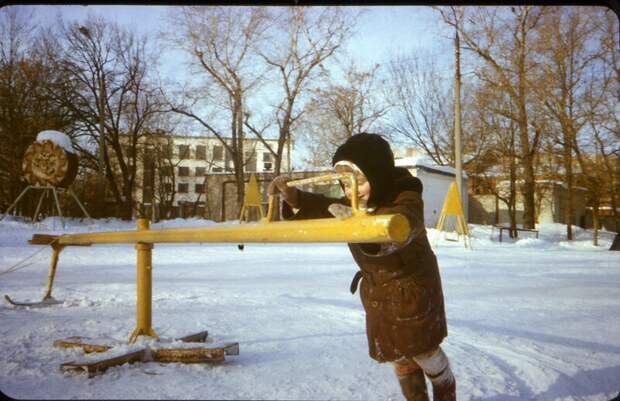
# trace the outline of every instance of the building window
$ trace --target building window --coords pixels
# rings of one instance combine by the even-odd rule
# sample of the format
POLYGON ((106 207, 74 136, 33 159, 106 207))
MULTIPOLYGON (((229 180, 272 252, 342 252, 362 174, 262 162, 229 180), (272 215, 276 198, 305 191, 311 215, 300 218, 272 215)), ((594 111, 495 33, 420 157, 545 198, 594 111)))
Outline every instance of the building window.
POLYGON ((224 159, 224 150, 223 146, 219 145, 215 145, 213 148, 213 160, 216 161, 220 161, 224 159))
POLYGON ((212 169, 212 172, 222 172, 223 170, 223 168, 218 166, 216 167, 215 165, 212 169))
POLYGON ((269 152, 264 152, 263 155, 263 169, 264 171, 268 171, 272 170, 273 166, 272 159, 272 154, 269 152))
POLYGON ((234 171, 233 170, 234 163, 233 162, 232 155, 230 151, 226 150, 225 155, 224 165, 225 171, 230 172, 234 171))
POLYGON ((186 183, 179 183, 178 186, 178 193, 188 193, 188 184, 186 183))
POLYGON ((178 170, 179 173, 177 174, 181 177, 185 177, 189 176, 189 167, 179 167, 178 170))
POLYGON ((206 168, 204 167, 196 167, 195 170, 195 176, 198 177, 202 177, 204 176, 206 172, 206 168))
POLYGON ((172 183, 164 183, 164 189, 165 193, 171 193, 173 189, 172 187, 172 183))
POLYGON ((203 193, 205 192, 205 188, 204 184, 195 184, 195 193, 203 193))
POLYGON ((202 145, 197 145, 196 148, 196 152, 195 159, 200 160, 206 160, 206 146, 202 145))
POLYGON ((178 151, 179 159, 188 159, 190 155, 190 147, 187 145, 178 145, 178 151))

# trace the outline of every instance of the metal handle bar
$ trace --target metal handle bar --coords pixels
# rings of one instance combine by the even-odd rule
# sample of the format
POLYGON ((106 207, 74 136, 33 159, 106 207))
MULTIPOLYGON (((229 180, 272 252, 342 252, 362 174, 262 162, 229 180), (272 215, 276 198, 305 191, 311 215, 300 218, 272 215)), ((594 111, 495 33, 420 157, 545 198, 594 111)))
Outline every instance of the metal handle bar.
MULTIPOLYGON (((285 184, 290 187, 294 187, 313 183, 334 181, 342 179, 346 179, 350 181, 352 190, 351 200, 351 204, 353 215, 366 215, 365 211, 359 209, 358 190, 358 184, 354 173, 331 173, 326 175, 289 181, 285 184)), ((265 220, 267 222, 272 221, 273 214, 273 210, 275 206, 275 195, 269 195, 268 211, 265 220)))

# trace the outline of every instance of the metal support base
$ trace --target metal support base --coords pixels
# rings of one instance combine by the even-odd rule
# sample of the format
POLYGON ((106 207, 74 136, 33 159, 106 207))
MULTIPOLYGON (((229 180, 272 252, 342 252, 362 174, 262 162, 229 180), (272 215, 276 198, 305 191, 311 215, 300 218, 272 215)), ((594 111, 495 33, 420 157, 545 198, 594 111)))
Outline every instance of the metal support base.
MULTIPOLYGON (((45 199, 49 196, 49 192, 51 192, 51 197, 56 208, 57 213, 61 220, 63 228, 65 227, 62 211, 60 205, 58 194, 58 188, 53 186, 44 186, 28 185, 20 194, 0 218, 0 220, 4 219, 13 209, 15 209, 19 202, 29 190, 42 190, 35 212, 31 219, 33 223, 37 221, 41 207, 45 199)), ((71 187, 67 187, 65 190, 74 200, 81 210, 85 217, 92 221, 92 219, 79 199, 73 191, 71 187)))
MULTIPOLYGON (((101 374, 111 367, 122 365, 126 363, 146 362, 173 363, 223 363, 226 355, 239 355, 239 344, 235 342, 208 346, 203 345, 208 335, 207 330, 173 340, 188 343, 197 343, 196 347, 186 348, 188 347, 176 348, 164 343, 158 342, 156 346, 147 346, 141 349, 117 356, 104 358, 96 360, 72 361, 60 364, 61 371, 71 373, 86 373, 89 378, 101 374)), ((107 344, 102 341, 85 337, 71 337, 64 340, 58 340, 54 342, 54 347, 69 349, 81 348, 85 353, 104 353, 110 351, 116 346, 125 345, 119 341, 113 344, 107 344)))

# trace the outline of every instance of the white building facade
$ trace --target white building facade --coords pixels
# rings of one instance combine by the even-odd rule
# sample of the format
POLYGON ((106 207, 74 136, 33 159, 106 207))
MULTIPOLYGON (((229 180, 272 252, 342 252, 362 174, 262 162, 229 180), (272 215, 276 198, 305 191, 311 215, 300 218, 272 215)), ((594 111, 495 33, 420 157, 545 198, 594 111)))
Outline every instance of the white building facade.
MULTIPOLYGON (((417 156, 401 157, 395 156, 395 162, 396 166, 407 168, 412 174, 421 180, 423 185, 424 219, 426 227, 436 227, 446 197, 451 184, 455 182, 456 172, 454 168, 447 166, 440 166, 433 163, 428 159, 419 155, 417 156)), ((466 219, 468 216, 468 198, 467 193, 461 195, 461 202, 466 219)), ((467 188, 467 175, 463 171, 462 188, 467 188)), ((446 219, 446 228, 452 228, 455 222, 446 219)))
MULTIPOLYGON (((155 215, 160 205, 158 198, 162 191, 169 193, 175 192, 172 207, 177 208, 176 215, 184 214, 179 209, 190 204, 195 205, 198 210, 196 214, 201 215, 205 205, 207 186, 207 177, 214 175, 229 175, 234 172, 232 155, 217 137, 160 135, 147 138, 148 142, 157 143, 161 146, 167 146, 167 158, 164 168, 153 162, 145 162, 138 173, 139 181, 135 191, 134 199, 148 209, 155 215), (157 170, 165 169, 164 176, 169 177, 163 181, 155 177, 162 172, 157 170)), ((244 142, 243 168, 245 173, 272 173, 275 169, 275 158, 264 143, 255 138, 247 138, 244 142)), ((284 173, 290 165, 290 156, 285 149, 282 159, 281 169, 284 173)), ((273 150, 277 149, 277 140, 264 140, 273 150)), ((162 157, 161 155, 150 155, 146 154, 145 159, 149 158, 162 157)), ((230 143, 231 139, 227 137, 226 142, 230 143)))
MULTIPOLYGON (((176 194, 175 206, 188 202, 194 202, 199 194, 204 193, 204 186, 205 176, 209 174, 228 174, 234 171, 232 157, 218 138, 211 137, 174 137, 173 146, 173 156, 172 161, 176 166, 174 170, 177 196, 176 194)), ((258 173, 273 172, 275 167, 274 156, 263 143, 255 139, 246 139, 244 143, 244 173, 258 173)), ((285 151, 283 155, 282 166, 284 172, 288 164, 289 156, 285 151)), ((277 149, 277 140, 265 140, 273 149, 277 149)))

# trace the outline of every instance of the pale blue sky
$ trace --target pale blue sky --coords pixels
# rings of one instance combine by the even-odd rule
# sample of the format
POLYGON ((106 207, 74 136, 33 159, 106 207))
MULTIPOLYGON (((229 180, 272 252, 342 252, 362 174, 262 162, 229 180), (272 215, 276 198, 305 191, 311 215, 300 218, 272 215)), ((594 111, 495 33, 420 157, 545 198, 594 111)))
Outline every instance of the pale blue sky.
MULTIPOLYGON (((374 6, 365 8, 355 28, 356 33, 347 46, 347 58, 352 58, 361 68, 368 68, 377 64, 385 65, 396 54, 409 54, 416 52, 432 58, 438 63, 438 67, 445 68, 447 76, 451 74, 451 65, 453 61, 453 46, 450 29, 440 20, 439 13, 427 6, 374 6)), ((167 22, 166 15, 177 7, 171 6, 108 6, 104 5, 76 6, 60 5, 56 6, 38 5, 36 6, 17 6, 35 11, 35 18, 39 24, 54 24, 59 14, 67 22, 84 20, 89 13, 102 16, 109 20, 134 29, 140 33, 146 33, 155 37, 167 22)), ((184 58, 182 54, 163 48, 160 61, 160 74, 165 80, 182 81, 187 79, 188 69, 182 67, 184 58)), ((199 125, 188 129, 198 135, 205 134, 199 125)), ((258 107, 261 111, 271 109, 258 107)), ((350 7, 354 9, 362 9, 362 7, 350 7)), ((265 97, 261 102, 268 102, 265 97)))
MULTIPOLYGON (((361 65, 368 66, 380 63, 396 52, 424 51, 439 57, 446 57, 446 62, 451 62, 452 52, 452 42, 447 37, 448 29, 440 20, 437 12, 426 6, 372 6, 363 8, 367 11, 361 16, 356 28, 357 33, 350 42, 347 48, 353 58, 361 65)), ((166 21, 165 16, 174 6, 109 6, 101 5, 79 6, 29 6, 26 8, 36 10, 37 19, 44 23, 52 22, 59 12, 65 20, 83 20, 90 13, 101 15, 142 32, 155 34, 166 21)), ((350 7, 358 10, 362 7, 350 7)))

